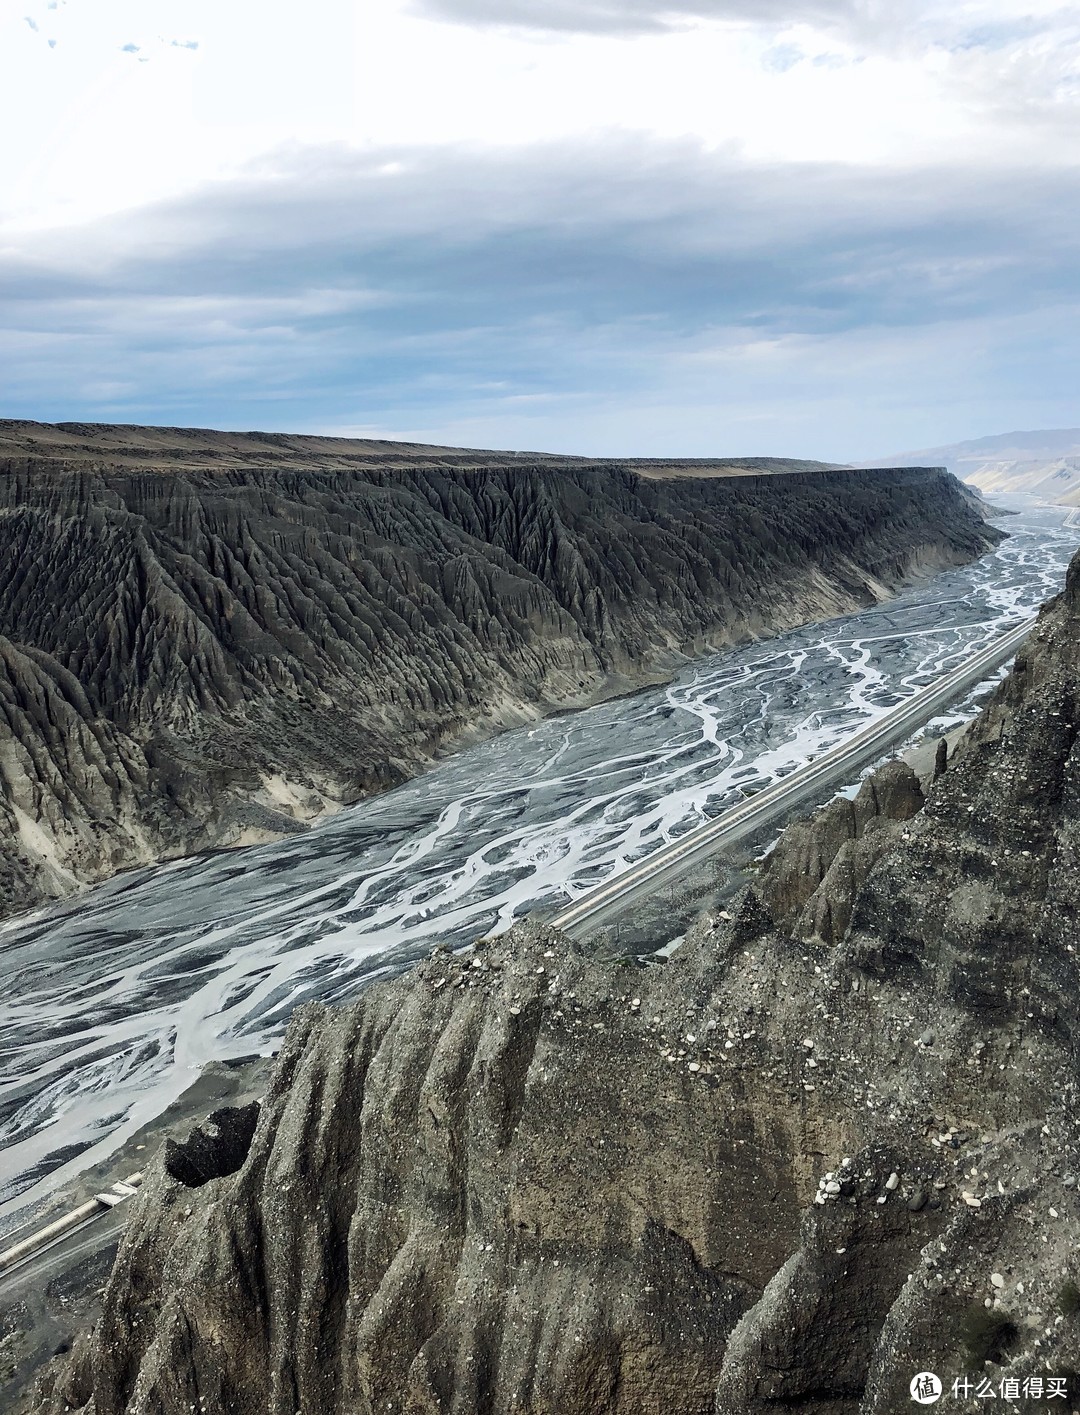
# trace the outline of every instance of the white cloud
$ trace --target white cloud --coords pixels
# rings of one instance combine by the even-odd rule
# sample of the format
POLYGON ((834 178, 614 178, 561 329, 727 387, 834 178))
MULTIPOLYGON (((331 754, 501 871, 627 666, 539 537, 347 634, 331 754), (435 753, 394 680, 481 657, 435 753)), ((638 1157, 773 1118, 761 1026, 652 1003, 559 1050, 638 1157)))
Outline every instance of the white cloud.
POLYGON ((69 403, 179 419, 281 399, 281 415, 366 423, 379 418, 453 440, 568 442, 596 448, 607 431, 690 450, 741 426, 802 436, 852 408, 847 449, 873 417, 900 422, 920 400, 932 424, 906 435, 892 424, 867 446, 945 441, 979 427, 943 425, 946 388, 956 408, 1000 407, 1014 385, 1017 423, 1074 363, 1061 314, 1078 282, 1075 129, 1080 103, 1080 10, 1053 0, 539 0, 309 0, 302 22, 283 0, 27 0, 28 14, 0 17, 0 124, 21 138, 0 147, 0 265, 13 395, 41 409, 49 387, 69 403), (1031 337, 1011 364, 1002 340, 1022 338, 1024 317, 1053 325, 1054 360, 1031 337))
MULTIPOLYGON (((903 167, 933 158, 962 164, 1028 161, 1071 164, 1080 96, 1080 23, 1075 6, 1011 0, 915 0, 903 5, 875 0, 701 0, 665 9, 646 0, 567 4, 557 15, 623 16, 630 25, 575 34, 424 20, 402 0, 356 8, 352 0, 311 0, 301 26, 283 0, 155 0, 82 0, 54 13, 40 6, 30 18, 64 43, 52 52, 20 21, 0 21, 0 122, 22 139, 0 149, 0 200, 9 219, 65 223, 96 212, 131 208, 232 172, 279 145, 338 142, 346 149, 439 143, 514 146, 565 138, 588 142, 600 131, 627 131, 733 147, 751 161, 843 161, 903 167), (136 44, 144 72, 119 51, 136 44)), ((534 21, 557 12, 527 0, 534 21)))
POLYGON ((696 20, 762 25, 788 25, 798 22, 833 24, 840 22, 850 23, 864 10, 874 6, 866 0, 413 0, 416 12, 465 24, 580 33, 643 33, 677 27, 696 20))
POLYGON ((896 176, 840 164, 756 166, 696 145, 623 138, 593 145, 556 144, 525 150, 296 149, 231 181, 143 212, 10 242, 0 270, 8 397, 29 414, 304 429, 368 422, 444 440, 601 451, 638 451, 803 450, 847 459, 881 448, 955 440, 1007 407, 1013 422, 1031 422, 1033 407, 1051 408, 1058 423, 1075 386, 1080 182, 1028 169, 990 175, 931 166, 896 176), (98 396, 103 370, 128 392, 98 396))

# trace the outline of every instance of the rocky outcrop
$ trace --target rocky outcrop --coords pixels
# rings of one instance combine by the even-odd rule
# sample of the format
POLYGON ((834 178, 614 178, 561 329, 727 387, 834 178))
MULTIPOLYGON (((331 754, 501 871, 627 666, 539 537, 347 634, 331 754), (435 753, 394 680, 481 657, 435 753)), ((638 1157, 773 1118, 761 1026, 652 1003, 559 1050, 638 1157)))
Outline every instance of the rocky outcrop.
POLYGON ((863 782, 854 800, 838 796, 810 821, 794 823, 785 834, 783 848, 772 852, 765 861, 761 878, 761 892, 775 920, 797 937, 835 943, 847 932, 852 905, 874 866, 902 833, 900 826, 918 813, 926 801, 916 772, 902 762, 890 762, 863 782))
POLYGON ((885 595, 911 574, 972 558, 997 539, 948 475, 931 469, 865 472, 794 469, 792 464, 602 464, 390 444, 174 430, 0 425, 0 912, 67 891, 121 867, 217 845, 252 843, 303 828, 316 815, 405 779, 442 751, 486 732, 666 677, 690 653, 843 611, 885 595))
POLYGON ((893 1415, 912 1406, 908 1387, 918 1372, 937 1372, 956 1409, 1030 1409, 1024 1390, 1064 1388, 1080 1404, 1080 1250, 1077 907, 1080 902, 1080 557, 1063 596, 1044 612, 1027 647, 924 800, 906 770, 886 767, 855 799, 781 838, 763 890, 747 889, 731 915, 701 918, 666 968, 600 964, 561 936, 530 924, 458 958, 437 952, 410 976, 379 985, 342 1011, 308 1008, 295 1016, 260 1113, 221 1117, 157 1159, 135 1205, 94 1333, 44 1379, 35 1410, 137 1415, 443 1412, 724 1415, 893 1415), (847 847, 883 837, 844 905, 849 924, 832 943, 791 932, 847 847))

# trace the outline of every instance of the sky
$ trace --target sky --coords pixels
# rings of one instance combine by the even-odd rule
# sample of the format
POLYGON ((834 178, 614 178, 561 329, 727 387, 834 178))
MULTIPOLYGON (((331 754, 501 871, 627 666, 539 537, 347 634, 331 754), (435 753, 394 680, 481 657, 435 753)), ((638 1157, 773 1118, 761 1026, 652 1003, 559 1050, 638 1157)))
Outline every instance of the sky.
POLYGON ((1011 430, 1080 425, 1080 5, 1002 0, 520 0, 0 0, 0 416, 352 434, 469 445, 613 455, 783 455, 854 461, 1011 430))

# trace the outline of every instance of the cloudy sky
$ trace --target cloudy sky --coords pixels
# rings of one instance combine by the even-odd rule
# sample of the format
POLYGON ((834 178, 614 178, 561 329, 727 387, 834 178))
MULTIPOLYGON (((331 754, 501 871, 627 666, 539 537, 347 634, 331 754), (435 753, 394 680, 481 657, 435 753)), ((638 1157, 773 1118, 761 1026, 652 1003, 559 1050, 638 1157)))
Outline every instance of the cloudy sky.
POLYGON ((0 416, 342 432, 477 445, 619 454, 787 454, 853 460, 1007 430, 1080 425, 1080 7, 1032 0, 426 0, 0 0, 0 416))

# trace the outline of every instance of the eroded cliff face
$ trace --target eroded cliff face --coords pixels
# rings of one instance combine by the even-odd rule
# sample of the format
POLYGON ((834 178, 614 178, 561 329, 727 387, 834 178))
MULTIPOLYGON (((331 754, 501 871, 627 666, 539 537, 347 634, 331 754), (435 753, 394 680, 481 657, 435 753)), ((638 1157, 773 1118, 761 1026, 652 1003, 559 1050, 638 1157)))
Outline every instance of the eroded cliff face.
POLYGON ((229 1112, 158 1158, 134 1207, 95 1332, 45 1378, 38 1415, 77 1409, 97 1415, 251 1415, 518 1412, 540 1415, 767 1415, 891 1415, 912 1408, 908 1385, 918 1371, 938 1372, 956 1409, 984 1409, 988 1381, 999 1410, 1030 1410, 1031 1401, 1001 1396, 1003 1381, 1065 1382, 1064 1410, 1080 1406, 1080 1222, 1077 1069, 1078 1010, 1080 557, 1005 683, 925 797, 904 768, 886 767, 858 798, 784 834, 758 888, 748 889, 730 915, 702 918, 666 968, 599 964, 561 936, 529 924, 460 958, 440 954, 339 1012, 310 1007, 295 1016, 261 1111, 229 1112), (829 880, 830 930, 815 929, 814 897, 829 880), (870 841, 874 857, 838 871, 839 856, 870 841))
POLYGON ((667 464, 606 465, 338 441, 136 429, 51 428, 3 424, 0 434, 0 912, 68 891, 122 867, 217 845, 252 843, 302 828, 317 814, 405 779, 443 750, 483 733, 668 676, 686 654, 850 609, 885 595, 911 573, 973 558, 997 539, 949 476, 931 469, 723 476, 719 465, 676 476, 667 464))

